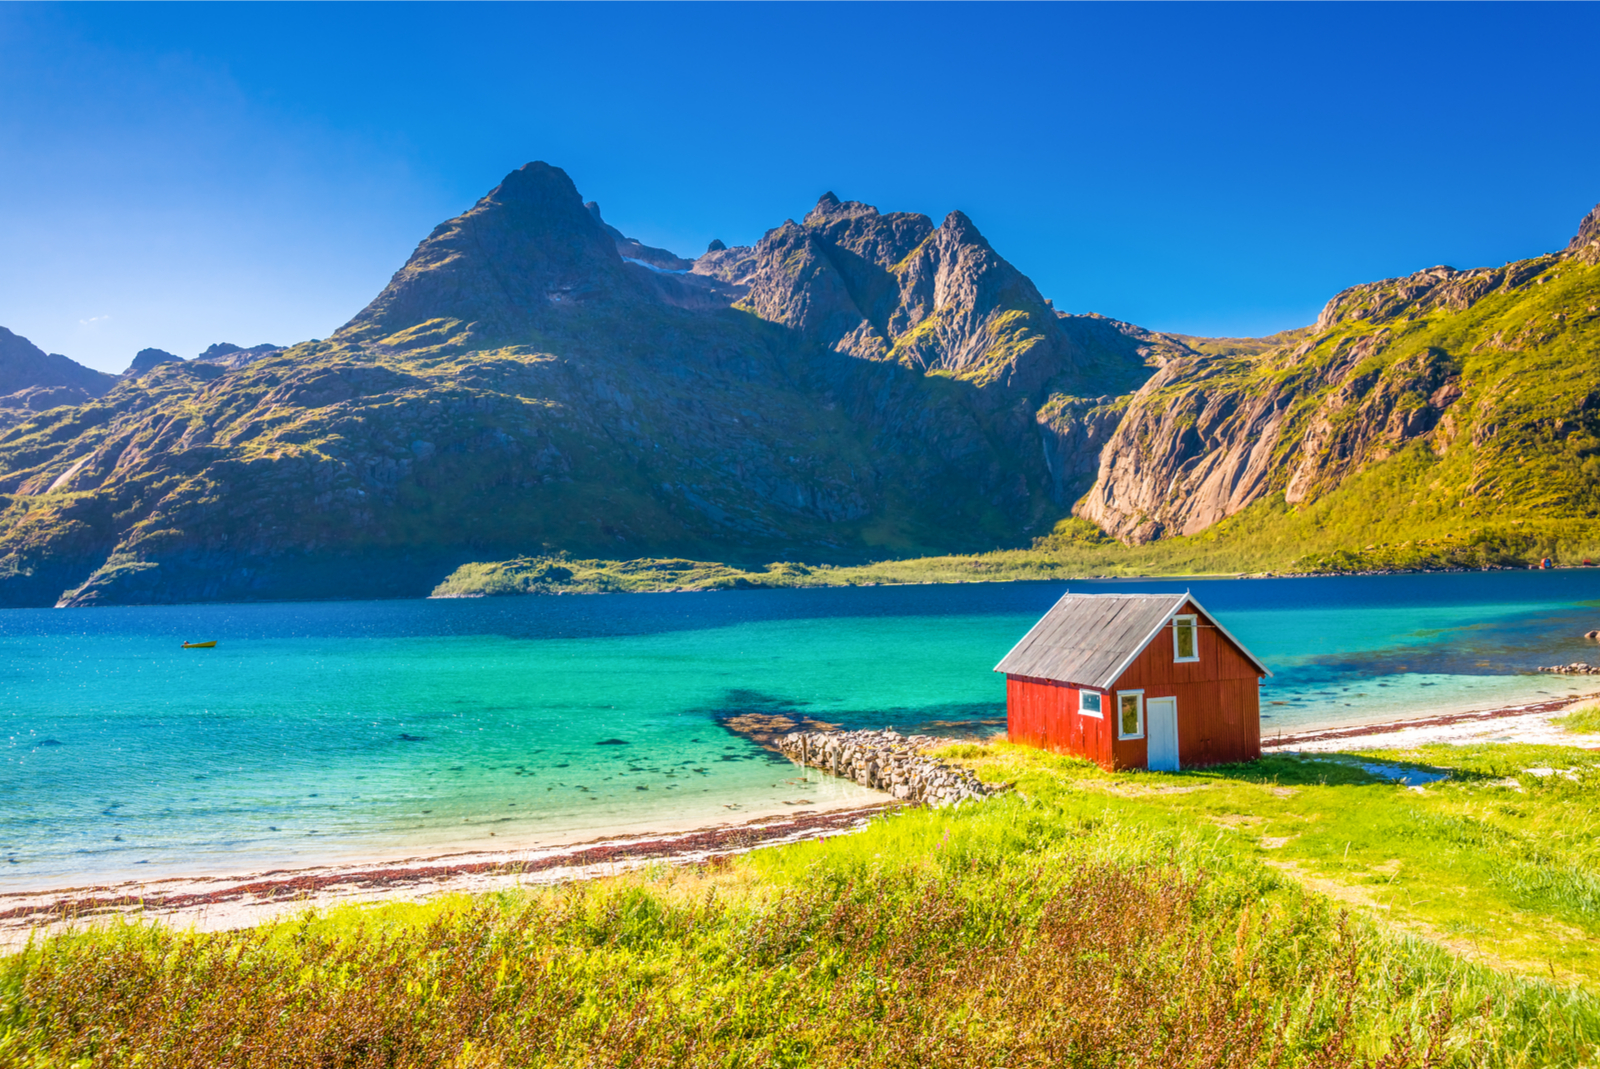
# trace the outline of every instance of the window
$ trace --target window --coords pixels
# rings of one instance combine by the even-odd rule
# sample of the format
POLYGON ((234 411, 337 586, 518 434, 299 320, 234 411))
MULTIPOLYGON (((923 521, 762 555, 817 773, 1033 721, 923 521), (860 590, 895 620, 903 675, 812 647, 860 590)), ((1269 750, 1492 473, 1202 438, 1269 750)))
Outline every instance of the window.
POLYGON ((1117 694, 1118 722, 1118 739, 1136 739, 1144 737, 1144 710, 1143 691, 1122 691, 1117 694))
POLYGON ((1197 615, 1182 615, 1174 617, 1173 625, 1174 645, 1174 661, 1179 662, 1194 662, 1199 660, 1197 635, 1198 631, 1197 615))
POLYGON ((1082 715, 1101 718, 1103 714, 1102 707, 1102 695, 1096 691, 1079 689, 1079 711, 1082 715))

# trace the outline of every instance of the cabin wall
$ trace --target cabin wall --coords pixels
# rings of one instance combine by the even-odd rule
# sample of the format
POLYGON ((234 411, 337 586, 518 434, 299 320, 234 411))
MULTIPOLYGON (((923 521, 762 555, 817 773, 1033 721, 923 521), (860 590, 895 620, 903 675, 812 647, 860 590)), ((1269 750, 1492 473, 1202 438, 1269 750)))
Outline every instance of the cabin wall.
MULTIPOLYGON (((1107 712, 1100 718, 1079 714, 1079 687, 1054 681, 1007 675, 1007 711, 1008 739, 1013 742, 1034 746, 1052 752, 1079 756, 1093 761, 1108 769, 1112 768, 1114 729, 1107 712)), ((1103 708, 1111 710, 1111 698, 1103 693, 1103 708)))
MULTIPOLYGON (((1111 694, 1118 690, 1144 690, 1145 698, 1176 697, 1180 764, 1184 768, 1257 759, 1260 755, 1259 679, 1257 667, 1201 615, 1199 631, 1199 661, 1175 664, 1171 623, 1146 648, 1118 680, 1111 694)), ((1147 761, 1145 740, 1113 740, 1113 768, 1144 768, 1147 761)), ((1193 605, 1186 605, 1179 614, 1197 612, 1193 605)))

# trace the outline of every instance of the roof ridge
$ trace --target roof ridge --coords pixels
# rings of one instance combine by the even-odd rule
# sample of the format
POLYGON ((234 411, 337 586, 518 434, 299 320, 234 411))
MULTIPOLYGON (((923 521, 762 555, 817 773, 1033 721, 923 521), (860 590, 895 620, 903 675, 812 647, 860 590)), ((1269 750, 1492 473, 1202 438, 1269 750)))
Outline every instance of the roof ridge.
POLYGON ((1265 675, 1272 673, 1197 600, 1189 590, 1157 592, 1107 592, 1097 594, 1065 591, 994 668, 1009 675, 1043 678, 1105 690, 1144 651, 1185 603, 1191 603, 1227 640, 1265 675), (1112 601, 1128 603, 1112 606, 1112 601))
POLYGON ((1189 596, 1188 591, 1178 594, 1166 592, 1146 593, 1113 592, 1101 593, 1092 593, 1070 592, 1073 597, 1102 598, 1133 598, 1159 600, 1164 600, 1176 596, 1189 596))

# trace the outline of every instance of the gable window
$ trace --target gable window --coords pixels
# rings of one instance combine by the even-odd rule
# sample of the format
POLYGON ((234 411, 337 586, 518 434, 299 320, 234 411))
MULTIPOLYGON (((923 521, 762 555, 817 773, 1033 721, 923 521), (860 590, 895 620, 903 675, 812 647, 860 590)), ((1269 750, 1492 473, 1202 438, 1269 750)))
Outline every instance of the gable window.
POLYGON ((1102 705, 1102 695, 1096 691, 1079 689, 1079 711, 1082 715, 1101 718, 1103 714, 1102 705))
POLYGON ((1174 652, 1174 662, 1195 662, 1200 660, 1198 649, 1198 627, 1196 614, 1175 616, 1173 622, 1174 652))
POLYGON ((1138 739, 1144 737, 1144 691, 1119 691, 1117 697, 1117 726, 1119 739, 1138 739))

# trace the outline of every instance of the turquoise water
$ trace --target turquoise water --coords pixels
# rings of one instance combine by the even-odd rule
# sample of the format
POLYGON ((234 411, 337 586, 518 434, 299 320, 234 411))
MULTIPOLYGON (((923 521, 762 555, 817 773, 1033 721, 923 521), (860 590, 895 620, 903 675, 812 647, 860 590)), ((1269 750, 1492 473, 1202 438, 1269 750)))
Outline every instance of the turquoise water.
MULTIPOLYGON (((29 886, 316 861, 349 854, 501 844, 671 823, 706 823, 868 794, 852 785, 804 774, 720 727, 718 719, 742 712, 795 710, 852 727, 993 731, 1003 714, 1003 680, 989 670, 1068 584, 1029 583, 595 597, 0 611, 0 886, 29 886), (215 650, 180 650, 182 640, 218 639, 215 650)), ((1075 590, 1190 589, 1276 672, 1262 693, 1267 733, 1567 693, 1565 681, 1526 675, 1537 664, 1579 659, 1595 648, 1578 636, 1600 623, 1600 574, 1586 571, 1178 583, 1081 582, 1075 590)))

